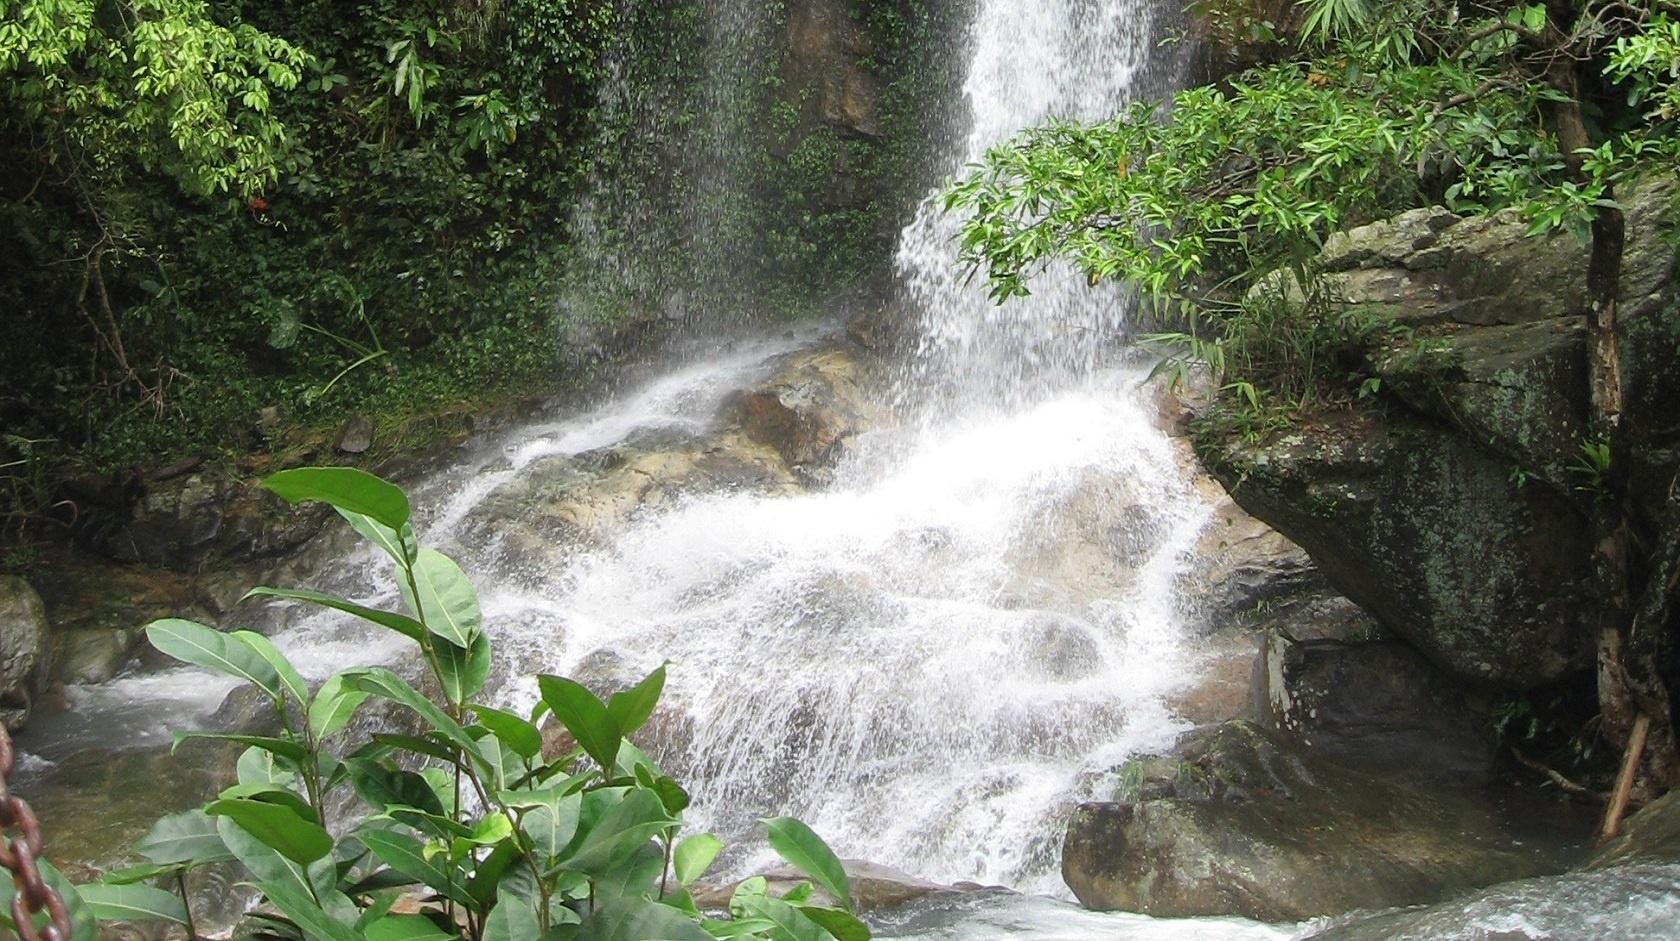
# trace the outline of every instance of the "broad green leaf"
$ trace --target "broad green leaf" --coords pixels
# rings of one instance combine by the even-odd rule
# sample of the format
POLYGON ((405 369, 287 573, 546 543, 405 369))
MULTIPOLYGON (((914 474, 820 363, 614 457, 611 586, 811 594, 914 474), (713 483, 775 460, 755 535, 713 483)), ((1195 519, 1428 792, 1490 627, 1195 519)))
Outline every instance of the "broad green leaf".
POLYGON ((302 819, 313 822, 319 821, 313 808, 297 793, 289 789, 268 784, 254 783, 252 784, 237 784, 223 790, 217 797, 224 799, 247 799, 283 806, 290 809, 302 819))
POLYGON ((336 467, 307 467, 277 472, 262 480, 262 486, 291 503, 314 501, 325 502, 339 510, 362 514, 393 530, 398 530, 408 521, 410 510, 408 498, 401 489, 376 476, 354 468, 336 467))
POLYGON ((273 667, 283 687, 292 694, 300 713, 308 707, 310 701, 309 686, 292 664, 275 646, 269 638, 251 631, 236 631, 227 636, 246 644, 273 667))
POLYGON ((361 830, 356 836, 381 862, 405 876, 412 878, 430 887, 446 897, 462 904, 472 903, 463 886, 449 871, 426 857, 422 845, 416 840, 403 834, 382 830, 361 830))
POLYGON ((467 886, 468 893, 480 907, 489 907, 497 899, 503 878, 511 867, 521 860, 523 854, 514 840, 508 839, 495 846, 491 853, 476 865, 467 886))
POLYGON ((850 912, 841 909, 803 905, 798 907, 799 912, 824 929, 837 941, 870 941, 871 937, 870 929, 850 912))
POLYGON ((473 639, 480 629, 482 617, 476 593, 466 575, 455 562, 434 549, 421 548, 412 568, 413 585, 402 584, 402 592, 411 610, 428 631, 464 650, 470 649, 473 639))
POLYGON ((367 941, 456 941, 457 935, 445 932, 429 919, 417 914, 388 914, 368 924, 365 930, 367 941))
POLYGON ((541 937, 540 925, 533 907, 525 900, 503 895, 497 902, 485 924, 481 941, 527 941, 541 937))
POLYGON ((177 865, 142 864, 100 874, 99 882, 106 885, 121 886, 137 883, 179 871, 182 867, 177 865))
POLYGON ((525 758, 532 758, 538 755, 541 749, 541 733, 537 726, 512 713, 484 705, 474 705, 469 708, 480 723, 517 754, 525 758))
POLYGON ((136 843, 135 850, 150 861, 160 864, 188 863, 196 865, 233 859, 233 855, 218 834, 216 821, 201 810, 196 809, 160 818, 146 835, 136 843))
POLYGON ((472 829, 467 841, 481 845, 495 845, 513 834, 513 825, 506 815, 499 812, 491 812, 481 819, 472 829))
POLYGON ((612 694, 608 701, 607 710, 621 737, 628 737, 646 723, 654 711, 662 693, 666 678, 666 671, 663 664, 633 688, 612 694))
POLYGON ((259 880, 255 885, 270 904, 283 915, 295 923, 309 941, 365 941, 365 936, 355 930, 352 925, 343 923, 327 913, 315 899, 292 884, 259 880))
POLYGON ((407 707, 425 720, 432 729, 482 764, 484 759, 475 742, 459 724, 439 707, 417 691, 399 676, 384 668, 376 667, 343 672, 344 683, 349 688, 379 696, 407 707))
POLYGON ((634 896, 622 896, 607 899, 583 922, 576 937, 576 941, 693 941, 712 941, 711 936, 689 916, 674 908, 634 896))
POLYGON ((700 833, 689 836, 678 843, 673 852, 673 871, 679 883, 686 886, 697 880, 714 861, 723 848, 722 842, 715 836, 709 833, 700 833))
POLYGON ((430 738, 409 735, 389 733, 377 733, 372 736, 375 743, 395 749, 404 750, 453 764, 459 756, 447 744, 430 738))
POLYGON ((552 805, 539 806, 526 812, 521 819, 521 829, 529 835, 536 850, 548 857, 557 856, 569 844, 576 834, 581 804, 581 794, 571 794, 552 805))
POLYGON ((333 838, 316 823, 301 818, 293 810, 281 805, 246 799, 224 799, 211 802, 204 809, 210 816, 226 816, 266 845, 287 858, 304 865, 326 856, 333 848, 333 838))
POLYGON ((181 619, 162 619, 150 623, 146 629, 148 640, 160 651, 183 662, 243 679, 256 685, 276 701, 281 698, 281 682, 273 665, 246 643, 198 623, 181 619))
POLYGON ((613 769, 622 738, 605 705, 592 693, 580 684, 564 677, 541 675, 538 679, 542 700, 572 735, 579 745, 607 771, 613 769))
POLYGON ((453 702, 465 702, 482 689, 491 669, 491 646, 488 636, 480 632, 473 637, 471 648, 464 650, 440 638, 434 645, 440 681, 446 696, 453 702))
POLYGON ((597 790, 585 795, 578 836, 555 865, 593 874, 605 872, 634 854, 637 849, 670 826, 672 822, 656 795, 641 789, 630 789, 617 799, 610 790, 597 790))
POLYGON ((788 862, 833 896, 839 905, 849 911, 851 907, 849 880, 841 863, 826 843, 805 824, 789 816, 763 820, 768 826, 770 845, 788 862))
POLYGON ((58 869, 45 859, 38 859, 37 864, 43 881, 59 895, 65 906, 70 922, 70 941, 95 941, 98 933, 97 919, 88 906, 83 903, 79 887, 70 882, 58 869))
POLYGON ((297 773, 280 765, 276 760, 274 753, 268 749, 252 746, 244 750, 235 763, 238 783, 252 785, 265 785, 289 788, 297 781, 297 773))
POLYGON ((245 597, 268 597, 312 603, 324 607, 346 613, 394 631, 418 642, 425 634, 424 628, 410 616, 360 605, 338 597, 314 591, 257 587, 248 592, 245 597))
POLYGON ((396 768, 389 768, 378 762, 364 759, 346 759, 344 763, 348 769, 352 786, 360 798, 378 811, 385 812, 396 806, 405 806, 441 816, 445 814, 445 809, 425 779, 418 773, 396 768))
POLYGON ((301 744, 281 738, 234 733, 178 732, 173 735, 176 747, 183 741, 195 740, 223 741, 241 744, 261 749, 270 753, 280 759, 291 762, 293 768, 301 767, 307 758, 308 752, 301 744))
POLYGON ((418 554, 418 548, 411 525, 405 524, 400 527, 389 527, 368 516, 339 508, 338 512, 356 532, 382 550, 402 568, 406 569, 418 554))
POLYGON ((368 693, 346 688, 342 674, 334 674, 325 681, 317 691, 310 705, 307 720, 312 734, 318 742, 342 730, 348 723, 357 709, 368 697, 368 693))
POLYGON ((96 919, 103 921, 116 921, 131 922, 161 920, 186 924, 186 911, 181 900, 176 894, 150 886, 103 884, 94 883, 77 887, 84 903, 96 919))
POLYGON ((294 896, 304 898, 334 921, 344 925, 353 924, 357 918, 355 904, 337 888, 337 865, 331 857, 323 857, 306 866, 286 857, 228 817, 218 819, 218 833, 225 844, 258 882, 270 889, 275 886, 289 888, 294 896))

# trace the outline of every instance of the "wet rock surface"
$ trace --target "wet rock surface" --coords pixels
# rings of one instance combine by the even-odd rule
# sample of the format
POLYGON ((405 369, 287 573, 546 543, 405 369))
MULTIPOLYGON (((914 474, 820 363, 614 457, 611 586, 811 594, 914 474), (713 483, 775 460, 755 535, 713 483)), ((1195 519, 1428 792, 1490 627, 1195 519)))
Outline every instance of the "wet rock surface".
POLYGON ((26 723, 36 700, 45 689, 50 654, 45 606, 33 587, 21 577, 0 575, 0 720, 8 730, 16 730, 26 723))
POLYGON ((1195 732, 1168 756, 1136 762, 1123 776, 1122 801, 1079 805, 1069 824, 1063 850, 1063 877, 1083 904, 1096 909, 1133 911, 1160 917, 1236 914, 1268 921, 1291 921, 1356 909, 1435 902, 1487 884, 1561 870, 1570 862, 1568 850, 1536 844, 1515 825, 1526 815, 1478 796, 1412 788, 1323 760, 1248 722, 1233 722, 1195 732))
MULTIPOLYGON (((1548 683, 1591 663, 1591 640, 1578 625, 1591 622, 1597 602, 1590 594, 1591 548, 1585 536, 1591 480, 1579 469, 1586 426, 1584 295, 1586 251, 1568 235, 1530 237, 1513 212, 1466 220, 1438 209, 1420 210, 1332 236, 1321 257, 1328 288, 1351 312, 1399 327, 1345 353, 1381 383, 1383 405, 1321 417, 1261 445, 1232 440, 1202 440, 1201 455, 1242 506, 1306 549, 1332 584, 1447 672, 1470 683, 1522 689, 1548 683)), ((1623 363, 1627 397, 1627 453, 1618 456, 1631 477, 1634 501, 1648 514, 1660 507, 1672 474, 1678 430, 1667 413, 1680 389, 1672 361, 1680 314, 1676 300, 1674 248, 1664 237, 1675 181, 1647 178, 1617 191, 1627 215, 1628 247, 1621 283, 1623 363)))
POLYGON ((1460 686, 1403 643, 1388 641, 1296 638, 1284 627, 1267 631, 1256 670, 1258 711, 1262 724, 1293 739, 1314 755, 1396 780, 1458 788, 1492 783, 1497 769, 1497 744, 1488 715, 1468 699, 1460 686))
MULTIPOLYGON (((853 909, 862 912, 881 912, 893 910, 929 896, 982 890, 982 886, 971 883, 945 885, 927 881, 889 867, 861 860, 843 859, 841 863, 847 874, 853 909)), ((725 909, 737 883, 725 885, 700 884, 692 887, 691 894, 696 904, 703 909, 725 909)), ((768 881, 770 894, 779 898, 810 879, 789 867, 778 867, 760 874, 768 881)), ((822 889, 816 888, 813 894, 817 904, 834 904, 835 900, 822 889)))

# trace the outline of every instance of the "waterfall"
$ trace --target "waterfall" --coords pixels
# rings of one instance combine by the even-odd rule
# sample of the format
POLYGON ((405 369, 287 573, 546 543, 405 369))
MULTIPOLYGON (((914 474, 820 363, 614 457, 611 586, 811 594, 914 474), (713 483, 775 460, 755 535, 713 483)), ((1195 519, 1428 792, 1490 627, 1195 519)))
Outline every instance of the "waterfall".
MULTIPOLYGON (((669 661, 667 695, 646 746, 695 796, 690 825, 714 829, 737 850, 723 862, 738 875, 771 863, 756 818, 787 813, 806 819, 841 853, 942 882, 972 881, 1063 895, 1057 867, 1063 823, 1074 802, 1110 794, 1116 769, 1139 750, 1166 746, 1183 728, 1162 702, 1193 675, 1194 655, 1175 588, 1207 514, 1139 389, 1141 374, 1111 339, 1125 317, 1124 299, 1051 271, 1028 298, 996 308, 954 269, 953 225, 929 196, 903 234, 897 258, 905 296, 923 338, 896 383, 902 426, 877 429, 820 490, 740 484, 666 493, 583 538, 527 526, 530 507, 571 481, 597 479, 631 458, 716 435, 720 409, 731 392, 773 374, 820 329, 743 342, 648 380, 593 408, 531 420, 412 487, 421 539, 459 557, 478 585, 502 671, 494 681, 506 706, 529 707, 535 672, 562 673, 603 688, 624 684, 669 661)), ((1145 68, 1152 24, 1138 0, 977 0, 965 100, 973 128, 948 165, 954 171, 1018 129, 1047 117, 1094 118, 1121 106, 1145 68)), ((276 641, 313 678, 401 646, 335 616, 286 611, 276 641)), ((321 571, 281 577, 382 605, 397 605, 379 558, 370 551, 321 571)), ((160 708, 158 686, 184 687, 180 673, 113 682, 99 699, 153 717, 204 709, 205 696, 160 708)), ((722 19, 708 33, 721 43, 742 20, 722 19)), ((724 76, 706 94, 725 102, 734 91, 724 76)), ((700 175, 702 193, 727 189, 727 179, 700 175)))
MULTIPOLYGON (((990 402, 1019 405, 1088 380, 1125 321, 1127 302, 1124 292, 1109 286, 1094 289, 1065 265, 1053 264, 1032 281, 1032 295, 999 306, 959 267, 955 245, 961 219, 941 210, 938 191, 929 194, 901 238, 896 260, 907 292, 920 319, 920 346, 906 371, 906 397, 915 398, 937 389, 947 406, 972 407, 976 397, 990 402)), ((1046 119, 1096 121, 1112 115, 1132 98, 1149 68, 1155 33, 1150 4, 1135 0, 1053 0, 1038 3, 982 0, 972 30, 972 57, 963 89, 972 123, 959 153, 951 155, 953 172, 982 158, 987 149, 1046 119)))
MULTIPOLYGON (((925 417, 846 464, 822 492, 768 495, 751 491, 695 494, 633 518, 602 544, 505 571, 492 595, 500 623, 526 625, 497 640, 522 646, 525 661, 604 685, 627 682, 666 659, 672 663, 667 712, 658 720, 659 756, 697 795, 690 818, 750 847, 756 817, 787 812, 808 820, 846 856, 884 863, 926 878, 997 883, 1038 891, 1062 891, 1057 873, 1061 823, 1072 802, 1102 794, 1127 755, 1168 742, 1180 727, 1161 704, 1190 670, 1174 583, 1206 515, 1137 390, 1142 375, 1116 353, 1113 335, 1125 318, 1124 298, 1055 271, 1035 283, 1035 296, 997 308, 955 268, 953 226, 930 195, 902 236, 898 266, 923 339, 899 380, 898 404, 925 417)), ((951 168, 1044 117, 1095 118, 1121 106, 1146 63, 1152 34, 1147 10, 1131 2, 982 0, 974 17, 966 98, 974 124, 951 168)), ((696 389, 722 390, 758 369, 733 360, 691 377, 696 389)), ((553 430, 513 447, 513 454, 556 453, 553 430)), ((770 861, 765 853, 735 857, 740 873, 770 861)))

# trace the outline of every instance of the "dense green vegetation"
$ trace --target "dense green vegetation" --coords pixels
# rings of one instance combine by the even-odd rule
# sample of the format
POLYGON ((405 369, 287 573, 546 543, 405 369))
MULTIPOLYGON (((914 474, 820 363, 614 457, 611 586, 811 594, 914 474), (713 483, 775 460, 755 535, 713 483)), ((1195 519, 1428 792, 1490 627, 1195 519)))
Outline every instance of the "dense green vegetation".
POLYGON ((801 3, 757 4, 738 33, 709 0, 654 4, 624 0, 370 0, 350 6, 306 0, 259 4, 198 0, 8 0, 0 5, 0 158, 16 169, 0 186, 0 513, 51 501, 56 479, 76 469, 102 472, 267 447, 363 412, 388 423, 450 403, 580 379, 610 351, 602 340, 695 315, 797 316, 839 291, 865 288, 880 270, 927 140, 925 97, 947 76, 934 49, 956 14, 920 0, 856 0, 847 9, 867 49, 855 63, 878 87, 877 120, 865 135, 817 111, 811 79, 789 63, 788 19, 801 3), (580 205, 587 220, 581 240, 571 237, 580 205))
POLYGON ((262 903, 244 920, 235 937, 303 941, 607 941, 745 939, 867 941, 871 933, 854 915, 846 870, 818 836, 791 817, 766 820, 771 847, 812 880, 777 898, 760 876, 735 887, 724 919, 703 914, 688 891, 724 848, 711 833, 678 838, 690 797, 629 739, 654 714, 666 679, 664 667, 605 700, 563 676, 539 676, 541 700, 528 718, 491 706, 479 697, 491 670, 492 653, 475 592, 457 564, 415 540, 405 493, 377 477, 350 468, 302 468, 271 475, 264 485, 286 500, 329 502, 352 527, 388 555, 408 613, 372 609, 317 592, 260 588, 251 594, 321 605, 398 633, 415 643, 426 676, 418 688, 385 667, 346 668, 313 689, 269 640, 248 630, 228 633, 178 618, 153 622, 146 632, 157 649, 184 662, 251 683, 273 708, 274 735, 191 734, 241 747, 237 780, 202 808, 163 818, 135 848, 146 861, 75 888, 58 881, 72 914, 73 941, 93 941, 95 920, 175 922, 196 937, 184 876, 195 868, 238 861, 262 903), (371 739, 352 728, 358 709, 388 708, 371 739), (556 754, 538 724, 548 714, 571 738, 556 754), (832 901, 816 899, 818 885, 832 901))
POLYGON ((1283 389, 1283 404, 1304 402, 1295 360, 1277 349, 1315 331, 1336 334, 1368 325, 1327 325, 1324 305, 1297 305, 1295 318, 1277 319, 1268 302, 1244 302, 1244 293, 1265 272, 1286 268, 1310 290, 1310 264, 1329 232, 1419 206, 1440 205, 1471 215, 1517 206, 1539 231, 1562 226, 1590 238, 1593 222, 1613 216, 1615 183, 1652 167, 1672 167, 1680 150, 1674 130, 1674 23, 1659 5, 1498 3, 1472 8, 1424 0, 1379 6, 1346 0, 1318 0, 1272 21, 1261 6, 1240 2, 1197 5, 1218 36, 1254 42, 1271 62, 1174 95, 1162 121, 1152 101, 1093 127, 1054 123, 995 150, 947 198, 974 213, 963 230, 968 260, 985 271, 1000 298, 1025 292, 1036 264, 1053 255, 1071 258, 1093 281, 1119 279, 1134 285, 1165 322, 1188 326, 1203 357, 1250 364, 1230 374, 1264 396, 1283 389))

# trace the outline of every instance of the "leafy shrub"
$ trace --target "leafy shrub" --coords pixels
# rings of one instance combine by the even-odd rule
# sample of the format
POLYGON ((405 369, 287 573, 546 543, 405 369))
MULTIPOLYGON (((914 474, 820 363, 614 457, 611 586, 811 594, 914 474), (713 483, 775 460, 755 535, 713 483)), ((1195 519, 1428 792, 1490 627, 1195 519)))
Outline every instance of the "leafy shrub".
POLYGON ((473 587, 453 560, 417 543, 402 490, 353 468, 306 468, 273 474, 264 485, 290 502, 325 501, 392 560, 408 613, 377 610, 313 591, 257 587, 249 595, 306 602, 342 612, 403 635, 418 646, 435 700, 386 667, 347 668, 313 689, 268 639, 248 631, 227 633, 177 618, 153 622, 146 631, 154 646, 178 660, 245 680, 269 699, 281 730, 276 736, 193 733, 246 746, 237 763, 238 781, 202 808, 162 819, 135 848, 149 862, 69 891, 86 938, 93 935, 88 915, 119 921, 154 919, 193 925, 184 897, 153 884, 161 881, 181 891, 186 871, 237 860, 262 900, 246 922, 245 937, 326 941, 566 941, 758 939, 867 941, 869 930, 851 914, 848 878, 834 854, 808 827, 789 817, 766 820, 771 846, 837 902, 819 904, 811 882, 778 900, 759 877, 739 884, 723 919, 700 912, 687 890, 723 849, 711 833, 679 837, 689 795, 628 740, 654 713, 665 679, 664 667, 604 702, 578 683, 559 676, 538 677, 542 700, 528 717, 499 709, 479 700, 493 656, 473 587), (382 699, 412 714, 419 734, 374 733, 368 743, 351 748, 344 733, 361 705, 382 699), (538 722, 549 712, 564 726, 578 746, 566 755, 546 759, 538 722))

